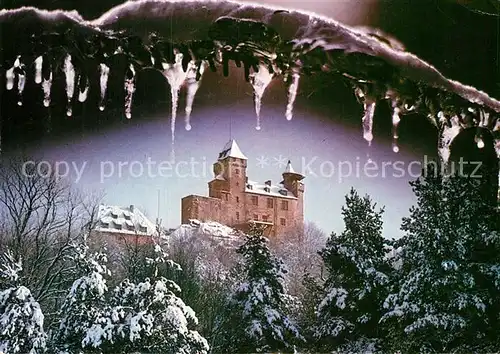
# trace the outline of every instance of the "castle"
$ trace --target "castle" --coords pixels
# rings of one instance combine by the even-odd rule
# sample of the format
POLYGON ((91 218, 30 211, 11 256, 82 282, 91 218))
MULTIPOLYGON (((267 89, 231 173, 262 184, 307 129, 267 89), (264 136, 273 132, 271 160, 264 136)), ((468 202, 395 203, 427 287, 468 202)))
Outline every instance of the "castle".
POLYGON ((294 171, 289 160, 283 175, 283 180, 280 184, 274 185, 268 180, 262 184, 249 180, 247 176, 247 158, 241 151, 235 140, 230 140, 219 155, 218 159, 213 165, 214 179, 208 182, 209 196, 190 195, 181 199, 181 220, 184 225, 193 219, 204 221, 215 221, 246 232, 251 224, 255 223, 263 227, 265 236, 274 237, 291 232, 302 231, 304 226, 303 200, 304 192, 303 175, 294 171))

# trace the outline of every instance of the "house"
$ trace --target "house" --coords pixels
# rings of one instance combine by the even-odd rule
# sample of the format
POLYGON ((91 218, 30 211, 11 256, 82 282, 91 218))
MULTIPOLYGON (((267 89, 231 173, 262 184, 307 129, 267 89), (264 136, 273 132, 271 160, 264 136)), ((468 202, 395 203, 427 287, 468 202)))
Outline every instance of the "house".
POLYGON ((131 244, 131 243, 140 244, 152 243, 152 237, 158 235, 157 226, 144 215, 138 208, 133 205, 126 207, 104 205, 100 204, 99 208, 97 225, 91 234, 91 238, 97 239, 101 242, 111 243, 115 242, 131 244))
POLYGON ((247 157, 243 154, 235 140, 230 140, 220 153, 217 160, 213 165, 214 178, 208 184, 208 196, 190 195, 181 199, 181 220, 184 225, 194 219, 202 221, 215 221, 233 227, 242 231, 248 231, 249 227, 253 222, 263 227, 267 236, 273 237, 303 229, 304 223, 304 192, 303 175, 294 171, 290 160, 282 174, 283 180, 278 184, 273 184, 271 180, 260 183, 249 179, 247 175, 247 157))

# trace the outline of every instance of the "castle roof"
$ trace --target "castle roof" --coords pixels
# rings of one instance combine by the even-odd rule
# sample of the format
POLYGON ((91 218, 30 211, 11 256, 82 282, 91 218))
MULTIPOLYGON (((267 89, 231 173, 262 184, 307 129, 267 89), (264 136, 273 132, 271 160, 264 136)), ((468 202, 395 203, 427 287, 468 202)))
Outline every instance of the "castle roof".
POLYGON ((156 225, 152 222, 138 209, 132 205, 128 207, 113 206, 107 205, 100 205, 99 208, 98 219, 99 219, 96 231, 136 235, 153 235, 156 231, 156 225))
POLYGON ((248 180, 246 185, 245 192, 247 193, 251 193, 270 196, 274 196, 283 198, 296 199, 292 192, 285 188, 283 184, 274 185, 270 184, 261 184, 257 182, 248 180))
POLYGON ((247 160, 247 157, 243 154, 238 145, 234 139, 232 139, 225 145, 222 151, 219 155, 219 160, 222 160, 228 157, 236 158, 241 159, 247 160))
POLYGON ((296 173, 293 168, 291 164, 291 162, 289 159, 285 169, 284 173, 296 173))

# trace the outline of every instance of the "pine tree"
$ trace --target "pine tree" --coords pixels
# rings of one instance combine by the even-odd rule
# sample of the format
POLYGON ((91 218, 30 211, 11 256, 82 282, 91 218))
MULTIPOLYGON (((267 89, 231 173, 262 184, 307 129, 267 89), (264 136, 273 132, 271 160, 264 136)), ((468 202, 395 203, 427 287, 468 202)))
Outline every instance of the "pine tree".
POLYGON ((196 331, 191 329, 198 324, 198 320, 193 310, 182 301, 176 294, 182 292, 176 283, 159 275, 159 266, 166 263, 173 267, 179 268, 176 264, 166 259, 166 255, 158 244, 155 249, 157 256, 153 259, 149 259, 150 277, 138 283, 133 283, 126 279, 114 289, 113 295, 99 317, 89 329, 83 341, 83 346, 89 348, 97 348, 106 353, 124 353, 139 352, 143 354, 150 353, 181 354, 188 354, 195 353, 200 354, 207 353, 209 349, 207 341, 196 331))
POLYGON ((389 279, 388 274, 390 267, 385 259, 386 251, 385 241, 382 235, 382 219, 383 209, 376 211, 376 206, 368 196, 361 197, 353 188, 346 197, 346 204, 342 209, 342 213, 345 224, 345 230, 339 235, 333 233, 329 239, 324 249, 320 252, 328 274, 324 284, 322 300, 317 307, 317 323, 314 329, 314 335, 317 340, 318 350, 332 350, 360 352, 372 351, 377 347, 383 334, 379 331, 378 322, 381 316, 382 303, 387 293, 386 289, 389 279))
POLYGON ((420 351, 448 352, 452 351, 493 350, 492 340, 498 333, 498 323, 500 272, 499 251, 498 214, 491 205, 481 197, 479 181, 459 176, 443 176, 430 168, 423 177, 411 183, 417 198, 417 204, 411 210, 411 215, 403 220, 402 229, 406 235, 398 242, 401 249, 399 255, 401 267, 394 291, 385 301, 386 312, 381 321, 391 327, 393 349, 411 352, 420 351))
POLYGON ((21 260, 16 262, 10 253, 3 253, 0 260, 0 353, 13 354, 37 354, 45 352, 47 336, 43 329, 44 316, 41 311, 39 303, 34 299, 29 289, 24 286, 20 285, 20 274, 22 270, 21 260))
POLYGON ((304 341, 298 329, 288 315, 291 298, 287 292, 284 279, 286 271, 282 261, 274 257, 269 250, 268 241, 262 234, 262 230, 255 225, 246 236, 245 243, 236 251, 243 256, 243 269, 244 281, 237 285, 229 303, 223 327, 226 336, 225 347, 230 352, 264 352, 286 350, 290 351, 296 344, 304 341))
POLYGON ((83 341, 86 336, 89 329, 97 320, 101 316, 106 303, 106 294, 108 290, 106 282, 106 277, 111 275, 105 265, 107 258, 104 253, 89 253, 89 247, 85 244, 74 246, 74 256, 72 257, 78 272, 81 276, 74 282, 66 297, 61 309, 61 322, 58 331, 54 336, 53 351, 59 350, 71 353, 80 353, 84 346, 83 341))

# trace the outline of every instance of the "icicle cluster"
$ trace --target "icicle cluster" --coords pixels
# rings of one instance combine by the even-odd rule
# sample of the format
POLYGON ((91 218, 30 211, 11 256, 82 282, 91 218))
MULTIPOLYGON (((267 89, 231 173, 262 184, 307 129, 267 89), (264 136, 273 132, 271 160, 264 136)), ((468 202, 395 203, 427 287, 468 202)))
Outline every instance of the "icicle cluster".
POLYGON ((180 91, 183 85, 186 85, 187 94, 186 92, 185 123, 185 130, 191 130, 191 124, 190 120, 195 96, 201 84, 201 78, 206 68, 206 63, 201 61, 198 65, 193 59, 189 62, 185 72, 182 64, 184 55, 176 50, 175 53, 175 63, 162 63, 163 71, 162 73, 169 83, 171 90, 171 100, 172 104, 171 117, 171 131, 172 145, 175 141, 175 130, 178 106, 179 96, 180 91))

